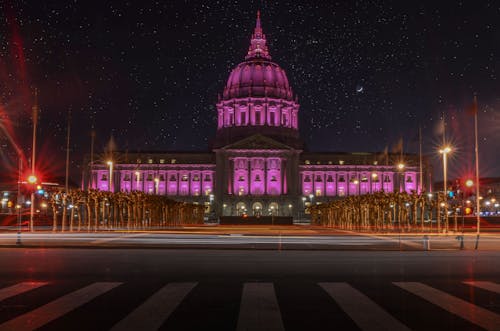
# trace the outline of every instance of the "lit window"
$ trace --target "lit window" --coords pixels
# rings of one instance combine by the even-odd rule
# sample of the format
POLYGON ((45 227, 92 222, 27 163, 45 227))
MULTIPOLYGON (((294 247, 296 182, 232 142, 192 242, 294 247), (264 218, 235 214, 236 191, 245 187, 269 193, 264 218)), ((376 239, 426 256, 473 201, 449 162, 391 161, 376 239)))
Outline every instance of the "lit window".
POLYGON ((176 159, 171 159, 171 164, 175 164, 176 163, 176 159))
POLYGON ((148 159, 148 163, 151 164, 153 163, 153 159, 148 159))
POLYGON ((239 181, 245 181, 245 180, 244 176, 239 176, 238 182, 239 181))
POLYGON ((169 180, 172 181, 176 181, 176 176, 175 175, 171 175, 169 180))
POLYGON ((165 159, 161 159, 159 160, 160 164, 164 164, 165 163, 165 159))
POLYGON ((188 181, 188 175, 183 175, 181 180, 184 181, 188 181))
POLYGON ((344 165, 344 160, 339 160, 339 164, 342 165, 344 165))
POLYGON ((305 160, 305 164, 309 165, 310 163, 310 161, 309 160, 305 160))
POLYGON ((193 178, 193 181, 200 181, 199 175, 195 175, 193 178))

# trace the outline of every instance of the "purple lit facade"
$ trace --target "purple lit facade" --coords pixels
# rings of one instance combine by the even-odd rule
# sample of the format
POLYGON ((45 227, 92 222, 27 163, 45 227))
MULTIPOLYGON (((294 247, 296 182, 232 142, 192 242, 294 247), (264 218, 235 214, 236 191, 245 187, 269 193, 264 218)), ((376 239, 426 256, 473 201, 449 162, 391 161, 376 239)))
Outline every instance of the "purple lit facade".
MULTIPOLYGON (((105 160, 92 166, 90 179, 85 183, 88 187, 114 191, 126 191, 137 190, 152 194, 166 195, 176 199, 206 205, 207 212, 213 210, 218 215, 276 215, 301 217, 307 205, 351 195, 367 194, 383 190, 387 192, 402 191, 421 191, 425 183, 420 183, 417 155, 404 155, 405 168, 399 169, 395 166, 402 156, 377 153, 317 153, 304 151, 298 128, 299 104, 291 88, 284 70, 271 60, 258 14, 256 25, 245 60, 233 69, 217 105, 217 129, 211 152, 204 153, 113 153, 113 165, 107 165, 105 160)), ((428 173, 427 162, 423 173, 428 173)), ((424 182, 429 179, 424 175, 424 182)))

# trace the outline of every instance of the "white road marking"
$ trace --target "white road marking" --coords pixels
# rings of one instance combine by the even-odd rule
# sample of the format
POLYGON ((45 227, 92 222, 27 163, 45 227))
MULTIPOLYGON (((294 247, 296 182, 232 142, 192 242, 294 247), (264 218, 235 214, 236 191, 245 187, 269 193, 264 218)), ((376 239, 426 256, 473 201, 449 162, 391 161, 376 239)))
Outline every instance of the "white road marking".
POLYGON ((155 293, 142 304, 114 326, 110 331, 127 331, 140 330, 145 331, 154 330, 158 330, 162 324, 171 314, 190 291, 195 287, 197 283, 170 283, 155 293))
POLYGON ((243 289, 240 307, 237 329, 239 331, 268 330, 284 330, 280 310, 275 293, 273 283, 245 283, 243 289))
POLYGON ((61 297, 49 303, 31 311, 8 321, 0 325, 0 331, 10 331, 14 330, 19 331, 29 331, 34 330, 58 318, 84 304, 90 301, 96 297, 122 284, 117 282, 97 282, 68 294, 61 297))
POLYGON ((418 282, 394 282, 394 284, 442 308, 487 330, 500 330, 500 315, 470 303, 466 301, 434 288, 418 282))
POLYGON ((500 284, 495 283, 486 281, 464 281, 464 283, 472 286, 487 290, 495 293, 500 294, 500 284))
POLYGON ((345 283, 319 283, 320 286, 332 297, 357 325, 359 327, 363 330, 368 330, 372 331, 379 330, 410 330, 409 328, 393 317, 369 298, 356 289, 345 283))
POLYGON ((37 288, 45 285, 48 283, 42 282, 23 282, 4 288, 0 289, 0 301, 4 300, 11 297, 37 288))

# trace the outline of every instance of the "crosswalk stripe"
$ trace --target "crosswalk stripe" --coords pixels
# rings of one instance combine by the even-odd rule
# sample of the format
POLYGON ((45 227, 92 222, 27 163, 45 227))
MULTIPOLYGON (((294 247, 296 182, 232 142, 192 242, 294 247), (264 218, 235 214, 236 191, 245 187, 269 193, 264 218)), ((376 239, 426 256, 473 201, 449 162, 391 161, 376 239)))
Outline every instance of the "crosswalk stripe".
POLYGON ((356 289, 345 283, 339 282, 337 283, 318 283, 340 306, 353 321, 363 330, 368 330, 372 331, 379 330, 411 330, 393 317, 369 298, 356 289))
POLYGON ((45 305, 31 311, 6 322, 0 325, 0 331, 10 331, 14 330, 19 331, 23 331, 34 330, 58 318, 84 304, 90 301, 96 297, 122 284, 118 282, 97 282, 68 294, 61 297, 45 305))
POLYGON ((37 288, 45 285, 48 283, 42 282, 23 282, 4 288, 0 289, 0 301, 4 300, 11 297, 37 288))
POLYGON ((495 283, 487 281, 464 281, 463 283, 476 287, 490 291, 495 293, 500 294, 500 284, 495 283))
POLYGON ((500 330, 500 315, 470 303, 466 301, 434 288, 418 282, 394 282, 394 284, 440 307, 485 329, 490 330, 500 330))
POLYGON ((176 308, 184 298, 198 283, 170 283, 162 288, 150 297, 141 305, 114 326, 110 331, 117 331, 140 330, 145 331, 154 330, 158 330, 162 324, 176 308))
POLYGON ((244 283, 237 328, 238 331, 267 330, 284 330, 284 328, 278 303, 275 294, 273 283, 244 283))

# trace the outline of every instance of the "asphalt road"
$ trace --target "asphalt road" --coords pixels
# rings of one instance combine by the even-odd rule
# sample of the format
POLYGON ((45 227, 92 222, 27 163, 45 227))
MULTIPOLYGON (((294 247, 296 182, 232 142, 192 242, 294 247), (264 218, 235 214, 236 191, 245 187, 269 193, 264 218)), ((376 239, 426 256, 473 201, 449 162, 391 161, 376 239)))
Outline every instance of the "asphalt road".
MULTIPOLYGON (((346 231, 319 235, 305 231, 283 232, 273 230, 255 232, 250 231, 237 233, 218 232, 200 233, 193 231, 189 233, 135 232, 65 233, 40 232, 30 233, 22 233, 20 237, 14 232, 6 233, 0 233, 0 247, 43 247, 48 248, 79 247, 132 248, 188 248, 221 249, 253 249, 276 250, 422 250, 460 250, 461 246, 456 234, 440 235, 428 235, 419 233, 409 234, 366 234, 350 233, 346 231), (21 245, 17 245, 20 238, 21 245)), ((481 234, 478 250, 500 250, 500 234, 481 234)), ((463 249, 472 251, 476 246, 476 236, 472 234, 464 234, 463 249)))
POLYGON ((451 330, 500 330, 500 251, 323 251, 147 249, 94 249, 1 248, 0 256, 0 330, 195 330, 451 330))

